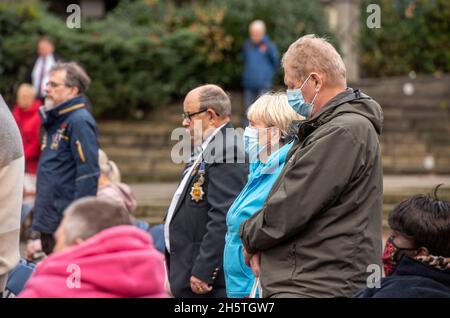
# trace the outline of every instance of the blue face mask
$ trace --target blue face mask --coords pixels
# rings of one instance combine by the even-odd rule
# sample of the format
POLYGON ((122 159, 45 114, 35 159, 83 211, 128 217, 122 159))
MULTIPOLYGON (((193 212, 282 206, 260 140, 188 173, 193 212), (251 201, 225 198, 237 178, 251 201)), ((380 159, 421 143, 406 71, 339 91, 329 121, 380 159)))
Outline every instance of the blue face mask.
POLYGON ((287 89, 286 92, 287 98, 290 105, 297 113, 306 118, 308 118, 311 114, 313 107, 314 102, 316 97, 317 97, 318 91, 316 93, 311 103, 306 102, 303 95, 301 90, 308 80, 309 80, 310 76, 310 74, 303 83, 301 87, 296 89, 287 89))
POLYGON ((267 146, 265 145, 260 145, 258 142, 258 128, 255 128, 249 126, 245 128, 243 136, 244 151, 249 157, 249 162, 252 163, 256 162, 258 159, 258 154, 267 146))

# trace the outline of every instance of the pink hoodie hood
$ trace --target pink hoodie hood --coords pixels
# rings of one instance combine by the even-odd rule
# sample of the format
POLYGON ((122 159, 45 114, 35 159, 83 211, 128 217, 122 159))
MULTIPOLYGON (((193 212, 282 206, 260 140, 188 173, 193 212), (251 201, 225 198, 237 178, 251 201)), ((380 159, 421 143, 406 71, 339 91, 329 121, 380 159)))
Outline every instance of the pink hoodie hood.
POLYGON ((52 254, 37 267, 36 271, 27 283, 20 297, 25 298, 43 297, 47 298, 62 297, 76 298, 131 297, 168 297, 164 286, 165 278, 165 272, 163 260, 163 256, 154 248, 151 237, 143 231, 133 226, 124 225, 107 229, 92 237, 83 243, 58 253, 52 254), (67 282, 74 282, 74 272, 73 268, 78 266, 80 275, 80 288, 69 288, 67 282))
POLYGON ((130 213, 131 213, 135 210, 137 205, 136 200, 130 188, 127 184, 121 183, 115 183, 117 184, 110 183, 99 188, 97 194, 97 198, 105 200, 111 202, 115 202, 121 205, 130 213))

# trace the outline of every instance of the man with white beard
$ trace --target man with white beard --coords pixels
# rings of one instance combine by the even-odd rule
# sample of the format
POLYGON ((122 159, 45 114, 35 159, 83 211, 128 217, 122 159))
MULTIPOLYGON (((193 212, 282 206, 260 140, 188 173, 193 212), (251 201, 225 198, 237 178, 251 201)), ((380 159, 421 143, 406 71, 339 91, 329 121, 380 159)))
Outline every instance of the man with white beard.
POLYGON ((65 208, 76 199, 83 197, 96 195, 99 174, 98 157, 98 134, 95 120, 86 108, 87 98, 83 95, 90 85, 90 79, 84 70, 75 62, 56 63, 50 71, 49 80, 46 84, 45 89, 46 95, 45 104, 40 110, 45 131, 42 146, 42 152, 38 167, 36 196, 34 216, 32 224, 32 239, 41 238, 43 251, 47 254, 52 252, 55 242, 53 236, 61 221, 65 208))

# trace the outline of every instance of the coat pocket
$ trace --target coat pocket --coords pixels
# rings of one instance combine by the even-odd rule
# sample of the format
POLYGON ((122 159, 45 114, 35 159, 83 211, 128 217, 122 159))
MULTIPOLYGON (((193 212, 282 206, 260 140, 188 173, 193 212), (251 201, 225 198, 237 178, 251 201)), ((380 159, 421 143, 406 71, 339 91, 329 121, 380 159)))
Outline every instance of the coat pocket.
POLYGON ((252 285, 254 281, 254 276, 251 270, 252 269, 245 264, 242 252, 243 248, 241 244, 232 243, 227 245, 226 245, 224 253, 224 269, 225 273, 226 285, 227 294, 231 297, 241 297, 248 296, 252 285))
POLYGON ((243 255, 243 248, 241 244, 235 244, 231 243, 225 248, 224 255, 224 265, 227 276, 233 276, 240 279, 244 278, 252 278, 254 277, 250 267, 248 267, 245 263, 243 255))

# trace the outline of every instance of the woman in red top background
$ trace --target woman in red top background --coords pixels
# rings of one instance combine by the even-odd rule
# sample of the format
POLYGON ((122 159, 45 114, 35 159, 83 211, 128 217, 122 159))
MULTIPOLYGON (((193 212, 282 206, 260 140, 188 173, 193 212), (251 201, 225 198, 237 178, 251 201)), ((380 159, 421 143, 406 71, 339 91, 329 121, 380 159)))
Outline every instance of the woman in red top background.
POLYGON ((20 131, 23 143, 25 159, 24 199, 22 213, 22 220, 26 217, 33 206, 36 192, 36 176, 41 149, 40 140, 40 135, 41 119, 39 113, 39 108, 42 104, 41 101, 35 98, 35 91, 32 85, 28 84, 21 84, 18 89, 16 99, 16 104, 13 109, 13 114, 20 131))
POLYGON ((17 93, 16 104, 13 109, 13 115, 19 128, 22 138, 25 156, 26 166, 25 172, 31 174, 36 175, 40 152, 40 140, 39 133, 41 125, 41 119, 39 113, 39 108, 42 104, 40 100, 35 99, 35 92, 33 86, 28 84, 21 84, 18 89, 17 93))

